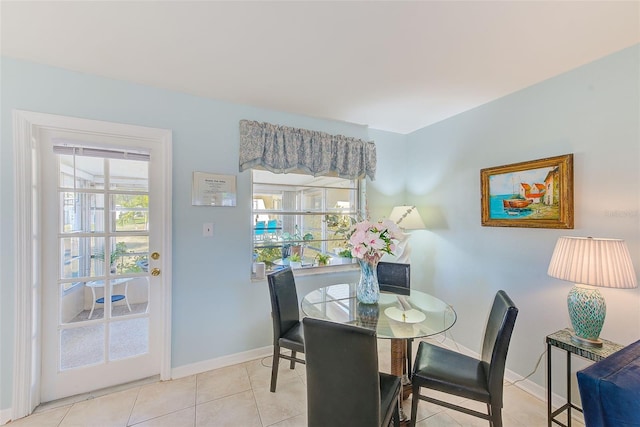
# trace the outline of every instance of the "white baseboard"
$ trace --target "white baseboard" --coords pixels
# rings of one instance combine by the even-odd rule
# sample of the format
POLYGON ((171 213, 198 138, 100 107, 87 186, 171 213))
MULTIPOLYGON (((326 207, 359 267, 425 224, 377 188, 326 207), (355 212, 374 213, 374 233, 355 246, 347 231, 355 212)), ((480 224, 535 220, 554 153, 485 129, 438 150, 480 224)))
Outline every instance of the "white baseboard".
POLYGON ((176 379, 205 372, 211 370, 246 362, 252 360, 272 355, 273 351, 273 346, 268 346, 260 348, 207 360, 174 368, 171 371, 171 378, 176 379))
POLYGON ((6 424, 11 421, 12 413, 12 408, 6 408, 8 409, 4 409, 0 410, 0 425, 2 425, 6 424))

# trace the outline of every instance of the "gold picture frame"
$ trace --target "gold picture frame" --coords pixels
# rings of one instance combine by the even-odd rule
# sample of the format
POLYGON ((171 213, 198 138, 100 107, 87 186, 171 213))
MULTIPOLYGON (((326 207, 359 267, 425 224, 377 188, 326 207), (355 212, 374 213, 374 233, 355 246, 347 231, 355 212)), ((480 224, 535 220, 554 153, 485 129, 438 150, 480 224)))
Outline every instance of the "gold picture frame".
POLYGON ((573 229, 574 225, 573 186, 573 154, 565 155, 489 168, 481 169, 481 186, 482 226, 573 229))

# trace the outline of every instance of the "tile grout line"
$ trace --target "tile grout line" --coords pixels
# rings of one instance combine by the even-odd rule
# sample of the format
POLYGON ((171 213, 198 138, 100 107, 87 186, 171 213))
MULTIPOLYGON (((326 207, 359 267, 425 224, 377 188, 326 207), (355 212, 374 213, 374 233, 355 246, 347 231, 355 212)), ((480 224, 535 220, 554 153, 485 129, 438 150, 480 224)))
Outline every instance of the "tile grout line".
MULTIPOLYGON (((251 392, 253 399, 253 401, 258 418, 262 427, 266 427, 264 424, 258 405, 257 400, 255 394, 253 382, 251 381, 251 377, 249 373, 249 371, 247 367, 247 363, 246 361, 243 365, 248 380, 251 388, 251 392)), ((260 360, 260 361, 261 366, 265 366, 262 363, 264 359, 264 358, 260 360)))

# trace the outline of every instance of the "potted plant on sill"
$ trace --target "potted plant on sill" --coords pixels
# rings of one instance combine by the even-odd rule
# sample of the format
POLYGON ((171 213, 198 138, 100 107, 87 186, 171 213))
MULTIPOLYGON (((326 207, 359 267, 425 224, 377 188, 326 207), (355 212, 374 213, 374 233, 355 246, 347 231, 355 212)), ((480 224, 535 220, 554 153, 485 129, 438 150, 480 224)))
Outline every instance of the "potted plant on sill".
POLYGON ((289 264, 292 269, 297 268, 301 268, 302 266, 302 260, 300 255, 296 253, 293 253, 289 258, 289 264))
POLYGON ((341 249, 336 249, 336 253, 337 257, 332 258, 332 263, 335 264, 350 264, 354 262, 354 260, 350 249, 346 249, 340 248, 341 249))
POLYGON ((306 246, 306 242, 313 240, 313 234, 308 233, 301 235, 298 225, 295 225, 295 230, 293 235, 287 232, 282 233, 282 238, 285 243, 283 247, 283 258, 287 257, 294 254, 298 254, 301 258, 304 253, 304 247, 306 246))
POLYGON ((324 266, 328 265, 332 257, 328 254, 318 253, 315 258, 316 261, 318 266, 324 266))

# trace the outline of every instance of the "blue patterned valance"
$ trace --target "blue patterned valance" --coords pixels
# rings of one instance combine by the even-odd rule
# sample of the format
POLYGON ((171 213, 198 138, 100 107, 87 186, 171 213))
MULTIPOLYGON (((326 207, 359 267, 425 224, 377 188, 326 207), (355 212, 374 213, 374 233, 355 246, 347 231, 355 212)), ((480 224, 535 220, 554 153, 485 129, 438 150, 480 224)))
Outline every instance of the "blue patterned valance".
POLYGON ((376 159, 375 143, 340 135, 332 135, 322 132, 276 125, 268 123, 240 120, 240 148, 239 171, 254 168, 260 168, 276 173, 302 173, 317 176, 336 176, 347 179, 358 179, 367 176, 371 179, 375 179, 376 159))

